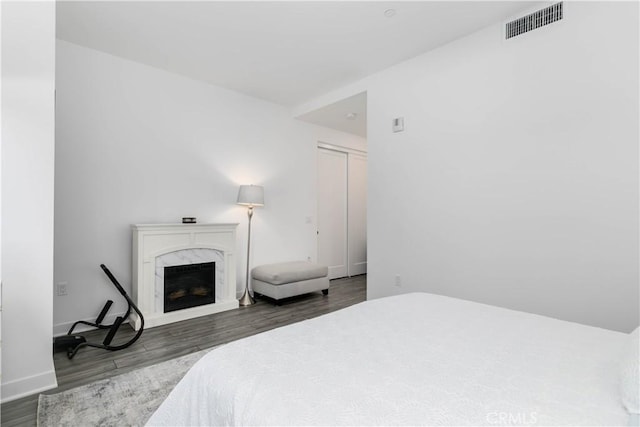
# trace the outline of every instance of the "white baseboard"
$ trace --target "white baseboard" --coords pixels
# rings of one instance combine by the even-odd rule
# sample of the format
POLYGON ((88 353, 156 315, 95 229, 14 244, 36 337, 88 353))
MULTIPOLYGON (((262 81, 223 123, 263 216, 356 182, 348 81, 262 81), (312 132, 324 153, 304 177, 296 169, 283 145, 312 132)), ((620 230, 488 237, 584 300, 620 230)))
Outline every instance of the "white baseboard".
POLYGON ((355 263, 350 266, 349 269, 349 277, 365 274, 367 273, 367 261, 356 263, 355 263))
POLYGON ((50 370, 39 374, 3 383, 1 386, 1 394, 2 396, 1 403, 5 403, 11 401, 37 393, 52 389, 57 387, 57 382, 56 375, 54 370, 50 370))
MULTIPOLYGON (((71 322, 66 322, 57 324, 53 326, 53 336, 55 337, 63 335, 66 335, 69 330, 75 321, 71 322)), ((113 324, 118 316, 122 316, 126 313, 122 312, 123 313, 118 313, 108 314, 104 319, 102 323, 108 325, 113 324)), ((98 328, 91 327, 87 325, 80 324, 74 329, 74 333, 78 332, 79 333, 97 329, 98 328)), ((81 319, 88 322, 95 322, 95 317, 93 318, 81 319)), ((129 323, 127 318, 123 323, 129 323)))

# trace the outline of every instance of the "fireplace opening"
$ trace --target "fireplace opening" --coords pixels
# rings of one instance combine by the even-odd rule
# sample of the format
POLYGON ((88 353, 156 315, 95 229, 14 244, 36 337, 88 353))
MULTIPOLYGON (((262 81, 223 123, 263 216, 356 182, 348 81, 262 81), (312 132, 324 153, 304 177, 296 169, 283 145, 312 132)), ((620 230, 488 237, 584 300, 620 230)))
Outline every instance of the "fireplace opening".
POLYGON ((215 303, 215 262, 204 263, 174 266, 164 268, 164 313, 208 304, 215 303))

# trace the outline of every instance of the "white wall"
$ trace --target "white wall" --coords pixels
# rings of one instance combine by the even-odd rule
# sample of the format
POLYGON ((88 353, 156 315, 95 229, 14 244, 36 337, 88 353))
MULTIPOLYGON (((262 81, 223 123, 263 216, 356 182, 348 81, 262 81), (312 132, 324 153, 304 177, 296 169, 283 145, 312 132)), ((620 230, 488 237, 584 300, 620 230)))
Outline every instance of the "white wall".
POLYGON ((368 93, 369 193, 368 218, 369 263, 368 298, 413 291, 428 291, 628 332, 639 324, 638 227, 638 113, 638 3, 564 2, 566 19, 505 42, 502 25, 495 25, 369 78, 366 85, 368 93), (391 134, 391 118, 405 116, 405 133, 391 134), (402 287, 394 287, 395 274, 401 275, 402 287))
POLYGON ((54 313, 55 333, 63 333, 71 321, 96 316, 107 299, 114 299, 111 315, 124 311, 125 306, 98 266, 104 262, 125 287, 130 291, 131 269, 131 223, 179 222, 183 216, 196 216, 199 222, 238 222, 237 268, 238 290, 244 288, 247 216, 245 208, 235 205, 238 185, 254 183, 265 186, 265 207, 256 209, 252 224, 252 265, 298 259, 316 258, 316 145, 318 141, 363 149, 364 139, 294 120, 287 108, 62 41, 57 41, 57 74, 55 244, 55 282, 68 282, 68 296, 55 296, 54 313))
MULTIPOLYGON (((2 266, 2 223, 2 159, 2 146, 1 142, 2 138, 0 131, 0 385, 2 380, 2 363, 1 359, 2 353, 1 320, 2 322, 2 274, 1 270, 2 266)), ((0 35, 2 31, 2 2, 0 2, 0 35)), ((0 100, 0 130, 2 129, 2 103, 0 100)), ((2 80, 0 77, 0 99, 2 92, 2 80)), ((2 56, 0 53, 0 71, 2 68, 2 56)), ((2 397, 1 388, 0 386, 0 402, 2 397)))
POLYGON ((51 327, 52 320, 54 165, 54 76, 55 46, 55 2, 3 2, 2 7, 2 289, 2 396, 5 401, 57 386, 53 368, 51 327))

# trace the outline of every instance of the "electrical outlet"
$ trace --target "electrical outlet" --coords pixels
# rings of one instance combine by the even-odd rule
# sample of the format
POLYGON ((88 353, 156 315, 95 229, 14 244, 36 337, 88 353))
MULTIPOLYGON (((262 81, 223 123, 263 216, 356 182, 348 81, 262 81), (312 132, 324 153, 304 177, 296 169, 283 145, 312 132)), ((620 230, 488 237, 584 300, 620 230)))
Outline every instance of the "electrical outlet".
POLYGON ((67 291, 68 282, 58 282, 56 286, 58 296, 65 296, 68 294, 67 291))
POLYGON ((401 277, 400 275, 396 275, 395 278, 395 286, 397 287, 401 287, 402 285, 401 281, 401 277))

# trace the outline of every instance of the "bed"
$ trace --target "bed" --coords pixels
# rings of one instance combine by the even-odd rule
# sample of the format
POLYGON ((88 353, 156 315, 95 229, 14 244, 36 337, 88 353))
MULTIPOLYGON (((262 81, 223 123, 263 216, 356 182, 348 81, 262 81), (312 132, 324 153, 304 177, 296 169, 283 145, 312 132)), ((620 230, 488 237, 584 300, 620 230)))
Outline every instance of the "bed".
POLYGON ((425 293, 414 293, 369 301, 326 315, 263 333, 216 348, 197 362, 148 421, 148 425, 533 425, 629 425, 629 415, 620 398, 619 362, 630 338, 627 334, 462 300, 425 293))

